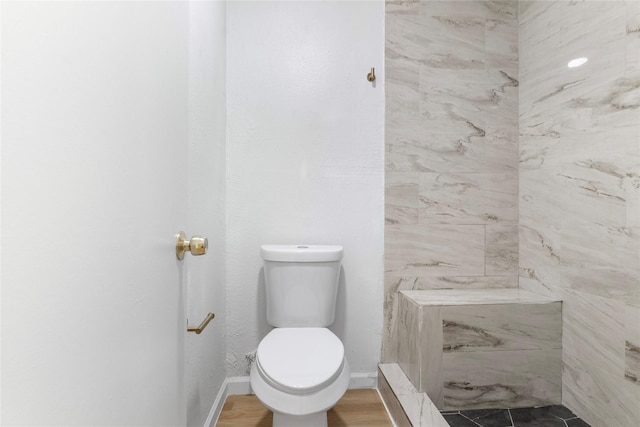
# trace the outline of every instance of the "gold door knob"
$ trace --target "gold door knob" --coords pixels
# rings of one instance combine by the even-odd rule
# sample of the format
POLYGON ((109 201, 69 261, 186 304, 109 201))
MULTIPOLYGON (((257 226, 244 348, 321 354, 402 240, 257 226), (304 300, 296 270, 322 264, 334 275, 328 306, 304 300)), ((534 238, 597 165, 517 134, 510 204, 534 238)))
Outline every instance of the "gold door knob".
POLYGON ((205 237, 197 236, 193 236, 191 240, 187 240, 184 232, 180 231, 176 236, 176 256, 178 260, 183 260, 185 252, 189 251, 192 255, 196 256, 206 254, 208 247, 208 239, 205 237))

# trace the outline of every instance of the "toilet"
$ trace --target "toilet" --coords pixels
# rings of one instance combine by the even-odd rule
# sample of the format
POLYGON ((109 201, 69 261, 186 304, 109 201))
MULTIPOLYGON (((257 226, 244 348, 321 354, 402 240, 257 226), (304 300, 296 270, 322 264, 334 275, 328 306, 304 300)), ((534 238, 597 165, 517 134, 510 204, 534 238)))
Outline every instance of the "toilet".
POLYGON ((327 328, 334 323, 341 260, 344 249, 340 246, 302 245, 262 245, 261 250, 264 266, 267 322, 275 328, 263 338, 259 345, 250 375, 251 387, 260 401, 273 412, 273 427, 327 427, 327 411, 336 404, 346 391, 350 380, 350 369, 344 353, 344 347, 340 339, 327 328))

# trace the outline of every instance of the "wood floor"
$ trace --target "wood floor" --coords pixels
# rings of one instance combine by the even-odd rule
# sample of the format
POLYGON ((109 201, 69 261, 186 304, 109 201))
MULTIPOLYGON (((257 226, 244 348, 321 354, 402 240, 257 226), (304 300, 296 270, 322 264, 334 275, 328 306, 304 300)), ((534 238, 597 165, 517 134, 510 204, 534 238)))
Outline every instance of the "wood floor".
MULTIPOLYGON (((376 390, 370 389, 360 389, 356 390, 348 390, 341 400, 337 403, 335 407, 328 411, 328 427, 356 427, 360 426, 373 427, 389 427, 393 425, 390 420, 376 390)), ((225 402, 216 427, 271 427, 272 413, 262 405, 254 395, 229 396, 225 402)))

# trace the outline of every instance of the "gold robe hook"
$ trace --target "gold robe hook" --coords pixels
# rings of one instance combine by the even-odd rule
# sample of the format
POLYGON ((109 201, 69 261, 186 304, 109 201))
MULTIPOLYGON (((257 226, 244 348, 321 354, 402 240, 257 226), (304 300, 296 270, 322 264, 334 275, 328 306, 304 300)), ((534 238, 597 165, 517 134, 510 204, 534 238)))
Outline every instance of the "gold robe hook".
POLYGON ((370 72, 367 75, 367 79, 370 83, 371 82, 375 81, 376 78, 375 73, 375 69, 372 67, 370 72))

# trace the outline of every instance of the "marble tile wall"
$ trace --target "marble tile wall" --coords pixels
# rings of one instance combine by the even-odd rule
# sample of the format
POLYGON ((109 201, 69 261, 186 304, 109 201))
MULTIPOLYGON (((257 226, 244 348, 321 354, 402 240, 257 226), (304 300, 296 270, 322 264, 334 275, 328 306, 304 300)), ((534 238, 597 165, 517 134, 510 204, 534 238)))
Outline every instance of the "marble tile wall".
POLYGON ((518 266, 518 38, 517 1, 421 1, 399 0, 386 2, 386 72, 385 235, 385 331, 383 339, 383 360, 396 361, 398 349, 392 336, 397 314, 397 291, 405 289, 441 289, 508 288, 517 286, 518 266))
POLYGON ((640 50, 640 2, 631 1, 543 2, 519 2, 519 80, 520 148, 519 199, 519 284, 521 288, 563 299, 563 403, 594 427, 640 425, 640 50), (588 62, 580 68, 568 69, 567 62, 577 57, 588 57, 588 62))
POLYGON ((434 1, 386 1, 386 225, 384 361, 397 361, 398 347, 393 334, 399 289, 477 289, 518 287, 563 300, 563 403, 594 426, 640 426, 640 165, 640 1, 434 1), (590 58, 583 67, 568 70, 567 61, 582 56, 590 58))
POLYGON ((438 408, 447 410, 538 406, 561 403, 562 319, 561 303, 516 289, 484 290, 482 295, 472 291, 445 290, 401 291, 399 298, 399 315, 403 320, 397 332, 421 338, 403 342, 399 352, 398 363, 417 390, 426 393, 438 408), (464 299, 467 293, 471 298, 464 299))

